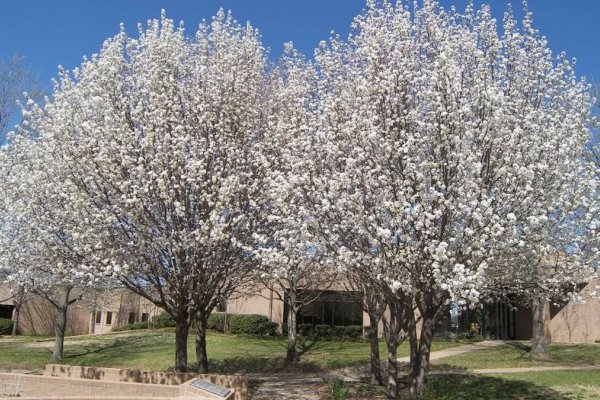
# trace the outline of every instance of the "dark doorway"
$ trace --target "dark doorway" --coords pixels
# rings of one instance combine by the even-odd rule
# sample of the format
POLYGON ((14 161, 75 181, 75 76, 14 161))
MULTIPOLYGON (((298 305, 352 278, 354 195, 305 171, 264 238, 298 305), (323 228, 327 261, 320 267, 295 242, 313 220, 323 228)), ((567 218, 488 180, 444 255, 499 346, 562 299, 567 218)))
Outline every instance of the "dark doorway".
MULTIPOLYGON (((327 291, 318 295, 317 299, 302 308, 299 312, 297 318, 297 324, 319 325, 340 326, 363 326, 363 309, 357 295, 352 293, 339 291, 327 291)), ((284 310, 284 321, 287 321, 287 317, 289 310, 286 302, 284 310)), ((316 293, 308 293, 304 292, 303 295, 316 297, 316 293)))
POLYGON ((11 319, 12 319, 12 317, 14 306, 12 305, 0 305, 0 318, 11 319))

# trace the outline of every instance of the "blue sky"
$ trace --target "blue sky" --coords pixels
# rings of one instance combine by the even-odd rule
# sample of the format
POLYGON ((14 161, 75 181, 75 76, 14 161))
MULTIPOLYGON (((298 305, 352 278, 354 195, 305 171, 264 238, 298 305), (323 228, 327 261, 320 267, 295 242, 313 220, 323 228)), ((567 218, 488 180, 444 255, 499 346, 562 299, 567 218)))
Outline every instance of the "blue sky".
MULTIPOLYGON (((59 64, 69 69, 78 65, 84 55, 89 55, 99 50, 104 39, 117 33, 120 22, 124 22, 129 33, 135 33, 137 23, 158 17, 163 7, 171 18, 184 21, 188 31, 194 31, 200 20, 210 18, 220 8, 231 9, 239 21, 250 20, 261 32, 265 46, 270 47, 273 59, 280 55, 283 42, 293 41, 298 48, 306 54, 310 54, 319 41, 328 38, 331 30, 346 35, 352 18, 364 8, 365 0, 176 0, 98 0, 94 1, 70 0, 2 0, 2 22, 0 26, 0 57, 7 57, 16 52, 26 57, 26 62, 38 73, 42 84, 48 85, 51 77, 55 76, 59 64)), ((591 80, 600 81, 600 56, 599 52, 600 28, 600 0, 529 0, 529 8, 533 11, 536 25, 549 40, 551 48, 556 52, 565 50, 570 57, 576 57, 578 61, 578 74, 587 76, 591 80)), ((495 15, 500 19, 507 6, 508 0, 488 0, 495 15)), ((453 4, 463 10, 467 0, 441 0, 442 5, 448 6, 453 4)), ((521 4, 520 0, 513 2, 514 8, 520 12, 521 4)), ((476 5, 482 4, 482 0, 475 0, 476 5)))

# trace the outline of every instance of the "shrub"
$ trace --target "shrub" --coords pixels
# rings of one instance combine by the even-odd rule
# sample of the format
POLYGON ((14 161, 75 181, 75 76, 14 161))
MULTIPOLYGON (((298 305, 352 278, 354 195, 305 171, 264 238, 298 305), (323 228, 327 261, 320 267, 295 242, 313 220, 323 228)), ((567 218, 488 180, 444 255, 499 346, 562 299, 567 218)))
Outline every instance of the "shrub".
POLYGON ((297 333, 299 336, 310 337, 316 336, 315 335, 315 326, 311 324, 298 324, 297 327, 297 333))
POLYGON ((445 330, 441 331, 439 331, 434 334, 434 338, 441 340, 449 341, 453 341, 457 339, 457 334, 451 331, 445 330))
MULTIPOLYGON (((297 332, 298 336, 308 338, 358 339, 369 338, 370 328, 359 325, 347 326, 311 325, 313 324, 297 324, 297 332)), ((282 333, 287 336, 287 325, 285 322, 282 326, 282 333)))
POLYGON ((333 400, 343 400, 347 399, 348 395, 348 388, 344 380, 339 378, 324 378, 325 383, 328 385, 330 395, 333 400))
POLYGON ((345 326, 343 330, 343 335, 344 337, 353 338, 359 338, 363 336, 363 327, 358 325, 356 326, 345 326))
POLYGON ((152 321, 154 326, 157 328, 171 327, 175 327, 176 325, 174 320, 172 316, 170 316, 167 312, 163 311, 163 312, 153 317, 152 321))
MULTIPOLYGON (((322 325, 302 324, 298 324, 297 332, 299 336, 314 338, 348 338, 357 339, 363 337, 363 327, 359 325, 353 326, 336 326, 322 325)), ((286 327, 284 326, 284 334, 288 333, 286 327)))
POLYGON ((314 329, 314 333, 316 337, 321 337, 325 338, 334 336, 335 331, 333 327, 328 325, 315 325, 314 329))
POLYGON ((2 335, 11 334, 12 332, 13 321, 11 319, 1 318, 0 319, 0 335, 2 335))
POLYGON ((149 322, 145 321, 146 322, 139 322, 131 324, 127 324, 113 329, 113 331, 123 331, 134 330, 145 329, 149 328, 149 322))
POLYGON ((251 314, 247 315, 232 315, 229 320, 229 329, 230 333, 235 334, 259 335, 268 336, 274 336, 277 332, 277 324, 270 321, 266 316, 255 314, 251 314))
POLYGON ((212 313, 207 320, 207 328, 213 330, 221 332, 225 332, 227 329, 228 321, 234 314, 216 313, 212 313))
POLYGON ((477 333, 467 332, 464 332, 456 334, 456 340, 465 340, 475 342, 483 341, 484 337, 481 335, 477 333))

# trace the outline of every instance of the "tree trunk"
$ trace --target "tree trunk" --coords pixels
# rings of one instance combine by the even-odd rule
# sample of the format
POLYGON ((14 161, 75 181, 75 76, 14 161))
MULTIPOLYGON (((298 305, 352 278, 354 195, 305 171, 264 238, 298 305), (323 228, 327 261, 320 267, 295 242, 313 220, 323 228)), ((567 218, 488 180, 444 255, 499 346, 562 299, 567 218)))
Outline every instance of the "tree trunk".
POLYGON ((197 365, 199 373, 208 373, 209 367, 209 362, 207 354, 206 343, 207 321, 207 317, 199 313, 198 312, 197 323, 196 348, 197 365))
POLYGON ((188 321, 184 320, 176 320, 176 332, 175 343, 176 347, 175 352, 175 361, 174 372, 187 372, 187 342, 189 331, 189 325, 188 321))
POLYGON ((53 360, 58 361, 62 360, 63 356, 64 348, 64 339, 66 330, 67 320, 67 314, 68 306, 64 304, 58 311, 56 318, 55 325, 55 337, 54 348, 52 358, 53 360))
POLYGON ((481 326, 480 328, 482 337, 488 341, 489 337, 487 330, 487 309, 484 303, 482 306, 482 320, 481 326))
POLYGON ((532 317, 533 321, 532 338, 532 347, 530 353, 533 357, 539 358, 543 358, 547 357, 545 330, 545 309, 547 302, 540 295, 535 295, 532 300, 532 317))
POLYGON ((410 391, 411 394, 419 396, 423 395, 427 380, 429 367, 431 346, 433 335, 433 328, 435 323, 435 319, 427 319, 423 318, 422 323, 421 332, 417 349, 416 358, 415 362, 412 366, 411 376, 410 391))
POLYGON ((287 332, 288 339, 287 348, 286 361, 291 362, 297 361, 298 355, 296 347, 297 343, 297 335, 296 312, 297 311, 294 306, 290 306, 289 309, 287 321, 287 332))
POLYGON ((418 340, 417 336, 416 323, 413 317, 413 321, 410 323, 409 332, 410 357, 410 365, 413 366, 417 363, 418 353, 418 340))
POLYGON ((397 338, 393 335, 388 336, 390 337, 386 337, 386 343, 388 351, 388 377, 387 392, 388 398, 392 399, 396 399, 398 395, 398 370, 397 351, 398 343, 397 338))
POLYGON ((17 302, 19 303, 15 303, 15 307, 13 311, 13 323, 11 335, 16 337, 18 330, 18 324, 20 312, 21 304, 21 302, 17 302))
POLYGON ((57 302, 53 303, 57 311, 55 323, 55 341, 52 359, 59 362, 62 359, 64 350, 64 339, 66 331, 67 321, 67 314, 70 303, 70 299, 71 287, 62 287, 58 293, 57 292, 59 298, 57 302))
POLYGON ((370 330, 369 334, 370 354, 370 376, 371 384, 381 386, 383 382, 382 377, 380 356, 379 351, 378 328, 379 318, 373 314, 369 314, 369 318, 370 330))

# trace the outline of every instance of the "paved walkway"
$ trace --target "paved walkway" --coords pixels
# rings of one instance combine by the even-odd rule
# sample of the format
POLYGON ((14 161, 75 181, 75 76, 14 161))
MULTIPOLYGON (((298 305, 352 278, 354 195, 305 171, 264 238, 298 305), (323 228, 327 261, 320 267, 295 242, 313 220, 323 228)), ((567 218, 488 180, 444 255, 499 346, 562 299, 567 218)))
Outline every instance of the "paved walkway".
POLYGON ((258 382, 259 386, 257 391, 251 398, 251 400, 273 400, 278 399, 301 400, 318 400, 322 398, 317 391, 322 387, 323 375, 316 373, 276 373, 265 376, 261 374, 247 374, 249 380, 258 382))
MULTIPOLYGON (((433 351, 430 356, 430 360, 432 361, 477 350, 490 348, 499 346, 505 343, 501 341, 484 341, 480 342, 448 348, 443 350, 433 351)), ((330 376, 340 378, 349 381, 357 381, 370 374, 370 367, 367 363, 358 365, 332 371, 327 375, 330 376)), ((398 361, 400 367, 408 365, 410 361, 410 356, 400 357, 399 356, 398 361)), ((382 367, 387 369, 387 364, 384 360, 382 367)))
MULTIPOLYGON (((369 364, 363 364, 332 371, 325 374, 313 373, 276 373, 267 375, 261 374, 248 374, 250 380, 258 381, 260 385, 252 400, 288 399, 293 400, 317 400, 321 398, 318 392, 322 387, 323 377, 335 377, 350 381, 357 381, 369 375, 369 364)), ((467 374, 495 374, 563 370, 599 370, 600 366, 549 366, 547 367, 505 368, 488 369, 431 371, 435 374, 460 373, 467 374)), ((492 348, 503 345, 504 341, 485 341, 431 352, 430 360, 435 360, 482 349, 492 348)), ((398 359, 401 366, 408 365, 410 357, 402 357, 398 359)))
POLYGON ((478 369, 466 371, 470 373, 481 374, 497 374, 512 373, 535 372, 551 371, 560 370, 600 370, 600 366, 589 365, 587 366, 570 366, 567 365, 563 366, 536 367, 505 368, 485 369, 478 369))
MULTIPOLYGON (((318 391, 322 386, 323 378, 328 377, 335 377, 343 379, 346 381, 357 381, 364 377, 369 375, 369 364, 363 364, 332 371, 325 374, 319 373, 296 373, 248 374, 249 381, 258 381, 259 385, 258 389, 251 400, 269 400, 278 399, 301 400, 317 400, 321 398, 318 391)), ((472 344, 464 345, 432 352, 430 359, 435 360, 480 349, 488 348, 498 346, 504 343, 500 341, 485 341, 472 344)), ((406 365, 410 362, 410 357, 401 357, 398 360, 401 365, 406 365)))

